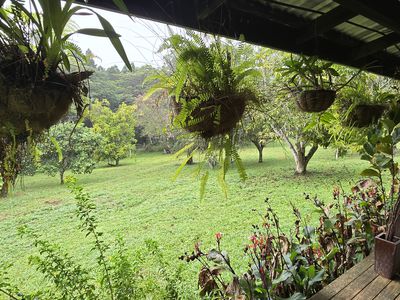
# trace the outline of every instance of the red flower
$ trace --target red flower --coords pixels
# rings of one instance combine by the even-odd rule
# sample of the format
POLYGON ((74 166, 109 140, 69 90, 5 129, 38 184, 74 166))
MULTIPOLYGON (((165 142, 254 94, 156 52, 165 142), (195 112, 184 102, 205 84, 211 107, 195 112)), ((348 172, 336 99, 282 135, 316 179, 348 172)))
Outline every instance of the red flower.
POLYGON ((218 240, 216 241, 220 241, 222 237, 222 233, 221 232, 217 232, 215 235, 215 238, 218 240))

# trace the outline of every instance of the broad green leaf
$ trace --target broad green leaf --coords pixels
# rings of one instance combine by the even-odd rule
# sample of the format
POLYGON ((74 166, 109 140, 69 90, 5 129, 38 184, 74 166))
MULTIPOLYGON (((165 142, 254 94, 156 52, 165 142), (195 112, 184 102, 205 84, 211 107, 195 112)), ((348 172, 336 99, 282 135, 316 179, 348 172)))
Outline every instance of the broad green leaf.
MULTIPOLYGON (((127 56, 124 48, 119 38, 113 34, 108 36, 112 44, 119 55, 125 64, 126 67, 131 71, 133 71, 129 60, 127 56)), ((112 25, 103 17, 99 14, 97 13, 93 10, 90 10, 94 13, 95 13, 101 24, 105 32, 109 34, 110 33, 115 31, 112 25)))
POLYGON ((394 128, 391 134, 393 142, 393 144, 397 144, 400 140, 400 127, 395 127, 397 128, 394 128))
POLYGON ((94 36, 101 37, 109 37, 118 38, 121 36, 114 31, 110 32, 106 32, 105 30, 94 28, 82 28, 84 29, 80 29, 75 32, 76 33, 94 36))
POLYGON ((392 158, 391 157, 386 155, 382 153, 377 153, 379 154, 375 154, 372 159, 372 162, 381 168, 385 168, 389 167, 392 160, 392 158))
POLYGON ((360 174, 361 176, 372 177, 379 177, 379 172, 373 169, 367 169, 363 170, 360 174))
POLYGON ((338 247, 334 247, 324 258, 326 261, 330 261, 335 255, 339 250, 339 248, 338 247))
POLYGON ((368 142, 364 144, 363 147, 366 153, 372 156, 374 155, 375 151, 375 147, 369 142, 368 142))
POLYGON ((395 123, 392 120, 388 119, 384 119, 380 121, 382 123, 389 133, 392 132, 393 128, 395 127, 395 123))
POLYGON ((322 281, 324 277, 325 271, 324 269, 321 269, 316 275, 309 280, 309 286, 311 286, 316 283, 322 281))
POLYGON ((287 270, 283 270, 283 271, 278 278, 275 279, 271 282, 274 284, 278 284, 285 281, 292 276, 291 272, 287 270))

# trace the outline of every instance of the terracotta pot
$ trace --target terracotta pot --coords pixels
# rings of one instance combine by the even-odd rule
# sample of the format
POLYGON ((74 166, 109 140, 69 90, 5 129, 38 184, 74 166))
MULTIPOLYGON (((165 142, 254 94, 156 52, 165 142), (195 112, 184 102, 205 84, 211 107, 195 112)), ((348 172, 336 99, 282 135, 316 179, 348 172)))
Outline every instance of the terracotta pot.
POLYGON ((309 90, 301 92, 297 100, 297 104, 300 110, 307 112, 321 112, 327 110, 333 103, 335 99, 336 95, 336 91, 332 90, 326 90, 322 89, 320 90, 309 90))
POLYGON ((353 110, 351 111, 347 120, 346 121, 346 125, 351 126, 358 127, 363 128, 361 127, 366 127, 372 124, 377 122, 382 115, 386 107, 384 105, 374 104, 376 105, 368 104, 360 104, 355 106, 353 110))
POLYGON ((391 279, 400 272, 400 239, 395 236, 395 241, 390 241, 385 239, 385 233, 381 233, 375 237, 375 272, 382 276, 386 278, 391 279))

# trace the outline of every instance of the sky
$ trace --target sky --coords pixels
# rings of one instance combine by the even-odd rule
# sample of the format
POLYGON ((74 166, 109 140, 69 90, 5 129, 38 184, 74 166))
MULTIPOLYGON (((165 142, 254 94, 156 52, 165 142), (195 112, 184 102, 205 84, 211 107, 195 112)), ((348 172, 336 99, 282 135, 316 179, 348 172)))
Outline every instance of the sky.
MULTIPOLYGON (((121 40, 130 61, 139 66, 150 64, 156 67, 162 65, 162 59, 160 55, 156 53, 163 40, 169 34, 168 26, 164 24, 152 21, 141 19, 135 17, 131 18, 125 15, 103 10, 91 8, 93 9, 108 20, 112 25, 117 33, 121 35, 121 40)), ((96 63, 106 68, 116 65, 121 69, 124 65, 121 59, 107 38, 95 37, 79 34, 72 36, 72 41, 76 43, 85 52, 88 48, 97 56, 96 63)), ((88 16, 76 16, 72 17, 72 21, 80 28, 102 28, 96 16, 93 14, 88 16)), ((181 31, 177 27, 169 26, 175 32, 181 31)), ((9 5, 10 1, 6 1, 5 6, 9 5)), ((29 9, 28 1, 24 4, 29 9)))
MULTIPOLYGON (((132 19, 125 15, 97 9, 95 10, 108 20, 112 25, 117 33, 121 35, 121 39, 129 60, 137 66, 141 66, 146 64, 150 64, 154 66, 162 66, 161 56, 156 53, 162 41, 168 34, 168 27, 164 24, 147 20, 141 19, 135 17, 132 19)), ((120 69, 124 65, 121 59, 107 38, 93 37, 86 35, 78 34, 73 36, 72 40, 78 44, 84 52, 89 48, 98 58, 95 62, 107 68, 116 64, 120 69)), ((89 16, 74 16, 72 19, 79 28, 102 28, 96 16, 92 14, 89 16)))

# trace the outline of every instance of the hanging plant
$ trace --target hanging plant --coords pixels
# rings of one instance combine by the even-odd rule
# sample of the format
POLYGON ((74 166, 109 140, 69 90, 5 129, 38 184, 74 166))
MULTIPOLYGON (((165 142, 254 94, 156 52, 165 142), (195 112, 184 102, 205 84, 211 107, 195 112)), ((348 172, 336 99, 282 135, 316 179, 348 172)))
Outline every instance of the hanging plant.
POLYGON ((335 83, 335 78, 339 77, 340 75, 331 62, 325 62, 320 60, 316 57, 296 56, 290 55, 290 59, 285 59, 283 67, 278 69, 281 73, 282 76, 288 77, 287 88, 296 95, 296 102, 299 109, 305 112, 321 112, 327 110, 333 103, 336 97, 337 90, 342 88, 350 82, 354 77, 344 84, 340 85, 335 83))
POLYGON ((378 122, 391 102, 396 98, 396 94, 391 92, 389 85, 391 82, 386 79, 380 78, 374 75, 364 73, 348 89, 343 90, 341 97, 341 109, 344 115, 343 122, 345 126, 350 126, 360 128, 367 127, 378 122))
POLYGON ((173 35, 165 41, 162 50, 170 50, 176 60, 175 67, 171 74, 162 73, 151 77, 147 80, 157 80, 148 93, 147 97, 160 89, 167 89, 171 97, 175 114, 174 124, 191 132, 198 134, 204 138, 210 138, 229 133, 234 129, 242 117, 248 103, 257 100, 252 88, 249 79, 260 74, 255 68, 255 62, 251 60, 243 60, 244 51, 235 51, 233 46, 223 42, 218 37, 211 40, 204 39, 190 31, 187 37, 173 35))
POLYGON ((21 1, 11 0, 11 6, 7 8, 0 7, 0 135, 13 135, 25 137, 33 133, 38 133, 59 121, 62 116, 66 114, 71 104, 75 104, 78 114, 83 110, 83 101, 81 96, 86 94, 88 90, 84 81, 93 73, 84 70, 84 57, 79 48, 69 41, 72 35, 79 33, 102 37, 108 37, 128 68, 132 68, 117 34, 110 23, 95 11, 81 6, 72 6, 74 0, 65 1, 62 6, 60 0, 48 0, 28 1, 25 7, 21 1), (88 28, 72 31, 68 31, 71 16, 93 14, 97 16, 103 29, 88 28), (77 71, 71 72, 72 68, 77 71))

